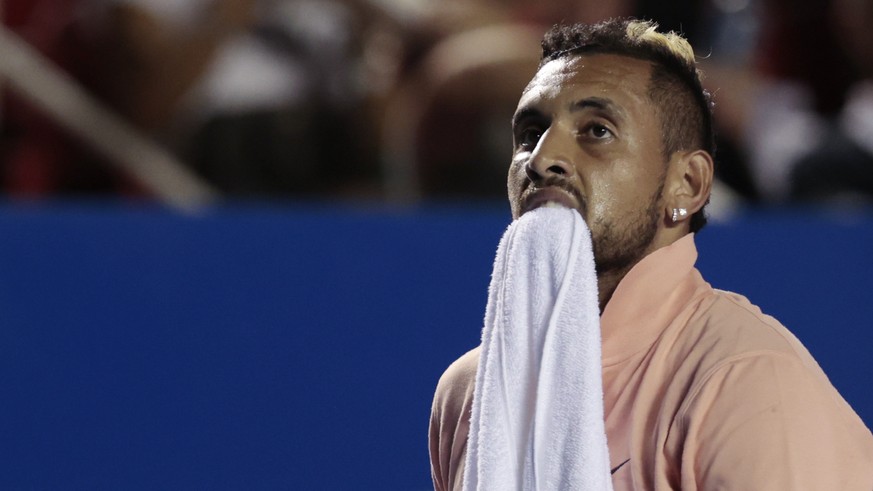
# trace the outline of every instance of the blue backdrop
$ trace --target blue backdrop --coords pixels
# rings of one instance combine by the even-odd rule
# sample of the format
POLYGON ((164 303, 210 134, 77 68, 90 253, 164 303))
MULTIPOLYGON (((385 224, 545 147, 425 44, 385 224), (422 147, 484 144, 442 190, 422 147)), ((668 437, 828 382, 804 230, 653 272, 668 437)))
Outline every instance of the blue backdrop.
MULTIPOLYGON (((509 219, 505 205, 465 208, 445 206, 406 211, 308 205, 226 207, 187 217, 160 209, 99 205, 0 206, 0 489, 324 489, 430 490, 426 435, 431 396, 439 375, 454 358, 477 344, 495 246, 509 219)), ((793 211, 759 211, 707 229, 699 236, 700 268, 713 286, 742 292, 793 330, 816 356, 834 383, 870 427, 873 422, 873 296, 873 214, 828 214, 793 211)))

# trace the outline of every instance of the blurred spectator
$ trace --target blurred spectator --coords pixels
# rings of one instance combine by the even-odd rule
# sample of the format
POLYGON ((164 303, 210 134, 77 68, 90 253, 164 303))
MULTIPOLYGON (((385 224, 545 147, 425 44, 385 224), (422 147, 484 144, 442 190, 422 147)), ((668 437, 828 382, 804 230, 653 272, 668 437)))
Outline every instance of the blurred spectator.
POLYGON ((848 89, 846 99, 838 116, 828 124, 828 130, 810 152, 798 159, 792 174, 792 198, 802 200, 823 200, 862 199, 868 203, 873 202, 873 31, 869 28, 873 20, 873 3, 867 0, 835 0, 831 11, 834 24, 846 51, 862 75, 862 79, 848 89))
POLYGON ((355 38, 360 29, 346 3, 331 1, 282 0, 271 1, 241 0, 104 0, 105 38, 105 70, 98 91, 107 95, 112 104, 147 131, 154 133, 174 148, 205 178, 226 192, 238 196, 275 196, 312 193, 334 193, 363 179, 375 180, 374 159, 355 123, 364 95, 356 85, 357 52, 355 38))
POLYGON ((861 74, 869 79, 871 38, 866 28, 872 19, 870 2, 863 0, 818 0, 797 4, 781 0, 722 0, 717 2, 734 10, 728 14, 723 11, 721 18, 743 18, 745 28, 721 31, 743 34, 732 38, 725 36, 713 44, 713 55, 705 67, 710 87, 716 92, 717 120, 727 141, 736 144, 748 165, 753 189, 744 190, 747 195, 773 202, 796 200, 840 199, 846 196, 873 196, 873 165, 869 163, 870 120, 873 110, 870 104, 869 82, 863 82, 861 74), (743 46, 744 50, 730 50, 731 44, 743 46))
MULTIPOLYGON (((7 11, 7 22, 28 40, 141 130, 167 145, 219 189, 236 196, 279 196, 312 193, 372 193, 377 176, 374 139, 368 122, 367 91, 361 87, 359 37, 365 20, 351 11, 353 2, 294 0, 37 0, 32 3, 16 2, 7 11)), ((5 188, 14 193, 40 194, 119 191, 118 175, 65 137, 39 114, 13 101, 4 126, 4 139, 15 148, 4 155, 5 188)))

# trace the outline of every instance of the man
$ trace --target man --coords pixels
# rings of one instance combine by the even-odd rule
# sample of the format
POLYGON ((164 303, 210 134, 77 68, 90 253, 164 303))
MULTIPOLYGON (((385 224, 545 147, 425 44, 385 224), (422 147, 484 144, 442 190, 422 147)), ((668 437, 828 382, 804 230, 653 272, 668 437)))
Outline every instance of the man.
MULTIPOLYGON (((709 198, 713 172, 713 140, 709 95, 702 89, 691 46, 678 35, 657 33, 653 24, 625 19, 598 24, 556 27, 544 37, 541 66, 523 93, 513 120, 514 152, 507 183, 513 218, 551 201, 578 210, 591 229, 601 312, 602 356, 605 421, 614 489, 751 490, 873 490, 873 437, 796 338, 740 295, 713 289, 694 267, 697 254, 693 236, 706 222, 702 211, 709 198)), ((461 490, 468 430, 479 352, 477 347, 450 366, 438 384, 431 417, 430 446, 433 479, 436 490, 461 490)))

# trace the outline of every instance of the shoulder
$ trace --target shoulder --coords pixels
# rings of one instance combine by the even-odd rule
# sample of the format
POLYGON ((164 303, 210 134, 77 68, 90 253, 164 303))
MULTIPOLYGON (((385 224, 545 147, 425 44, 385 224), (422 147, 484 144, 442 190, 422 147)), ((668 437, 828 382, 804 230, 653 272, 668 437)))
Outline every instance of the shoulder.
POLYGON ((733 417, 738 424, 758 418, 764 413, 780 413, 779 426, 791 421, 822 426, 835 425, 843 430, 831 429, 833 433, 847 434, 860 431, 868 441, 870 434, 858 417, 833 386, 812 356, 799 340, 776 319, 764 313, 741 294, 716 290, 711 298, 689 321, 687 336, 695 346, 687 348, 688 362, 696 365, 685 403, 679 413, 680 417, 692 414, 715 414, 715 407, 725 411, 721 425, 733 417))
POLYGON ((713 289, 712 295, 703 301, 676 338, 671 356, 678 365, 674 373, 686 375, 682 378, 687 396, 683 409, 688 409, 703 400, 709 403, 724 402, 724 395, 733 391, 737 399, 732 404, 742 403, 751 406, 758 404, 769 405, 789 392, 794 396, 802 392, 813 397, 821 404, 844 414, 852 413, 811 354, 795 336, 776 319, 764 313, 741 294, 713 289))
POLYGON ((871 489, 873 474, 869 466, 873 458, 873 435, 833 386, 804 346, 783 325, 739 294, 715 290, 698 307, 676 339, 671 356, 678 358, 677 376, 670 380, 681 396, 675 417, 686 453, 684 459, 694 464, 683 468, 684 478, 697 483, 732 483, 731 489, 871 489))
POLYGON ((434 402, 435 408, 443 405, 446 401, 457 400, 463 400, 468 397, 472 398, 481 347, 476 347, 463 355, 452 363, 441 376, 437 386, 434 402))
POLYGON ((740 294, 721 290, 713 290, 709 300, 702 303, 699 309, 690 319, 688 325, 689 332, 698 348, 704 348, 714 364, 722 360, 741 358, 745 356, 758 356, 765 354, 792 359, 817 370, 818 366, 802 343, 783 325, 775 318, 762 312, 762 310, 740 294))
POLYGON ((438 490, 450 490, 458 487, 456 483, 462 482, 468 432, 480 349, 478 347, 463 355, 449 366, 439 380, 433 402, 429 433, 429 447, 434 488, 438 490))

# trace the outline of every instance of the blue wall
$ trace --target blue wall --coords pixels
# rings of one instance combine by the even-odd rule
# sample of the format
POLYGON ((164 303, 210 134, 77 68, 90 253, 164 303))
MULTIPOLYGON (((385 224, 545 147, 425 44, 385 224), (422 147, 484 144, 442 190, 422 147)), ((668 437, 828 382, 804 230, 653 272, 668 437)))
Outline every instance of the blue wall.
MULTIPOLYGON (((440 373, 453 359, 477 343, 494 249, 509 218, 503 205, 480 208, 433 207, 412 212, 315 206, 229 207, 190 217, 156 209, 67 204, 34 207, 0 206, 0 470, 0 489, 319 489, 429 490, 426 436, 430 399, 440 373)), ((740 291, 788 325, 810 348, 834 383, 870 426, 873 421, 873 295, 873 214, 833 217, 808 213, 771 212, 745 216, 728 225, 713 225, 699 237, 700 267, 713 286, 740 291)))

